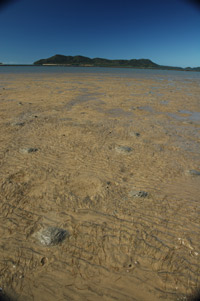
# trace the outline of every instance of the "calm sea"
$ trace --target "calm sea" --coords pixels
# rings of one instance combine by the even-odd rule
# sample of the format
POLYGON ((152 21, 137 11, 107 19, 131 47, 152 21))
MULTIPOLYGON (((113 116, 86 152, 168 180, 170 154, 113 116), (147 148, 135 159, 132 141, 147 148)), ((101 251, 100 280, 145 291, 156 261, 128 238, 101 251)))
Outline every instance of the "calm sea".
POLYGON ((75 67, 53 66, 0 66, 0 74, 13 74, 36 73, 40 73, 45 74, 43 73, 52 74, 52 73, 59 74, 78 74, 82 73, 91 74, 98 74, 111 76, 124 77, 129 77, 152 78, 162 80, 172 80, 177 79, 189 80, 200 79, 200 72, 175 71, 167 70, 162 70, 140 69, 116 68, 92 67, 75 67))

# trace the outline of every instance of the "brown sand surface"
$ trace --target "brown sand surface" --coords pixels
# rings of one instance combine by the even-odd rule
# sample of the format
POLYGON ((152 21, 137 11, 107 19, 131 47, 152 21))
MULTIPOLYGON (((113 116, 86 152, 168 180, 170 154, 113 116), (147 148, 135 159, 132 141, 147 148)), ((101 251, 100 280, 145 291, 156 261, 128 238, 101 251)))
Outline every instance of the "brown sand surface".
POLYGON ((189 174, 189 170, 200 171, 200 120, 199 116, 200 86, 198 80, 182 80, 177 78, 171 83, 167 78, 163 80, 112 76, 100 74, 36 74, 0 74, 0 286, 4 292, 14 300, 49 300, 121 300, 128 301, 181 300, 200 284, 200 231, 199 214, 200 176, 189 174), (54 246, 44 246, 37 240, 37 231, 50 226, 65 229, 69 234, 62 243, 54 246), (148 195, 134 195, 134 191, 145 191, 148 195))

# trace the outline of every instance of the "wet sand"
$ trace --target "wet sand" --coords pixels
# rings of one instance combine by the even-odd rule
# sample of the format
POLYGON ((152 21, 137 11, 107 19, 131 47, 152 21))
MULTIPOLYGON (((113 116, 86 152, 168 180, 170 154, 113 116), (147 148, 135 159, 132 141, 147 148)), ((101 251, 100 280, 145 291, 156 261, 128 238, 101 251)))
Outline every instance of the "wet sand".
POLYGON ((200 284, 200 230, 199 219, 200 205, 199 201, 200 189, 200 132, 199 103, 200 87, 199 80, 162 80, 138 78, 123 78, 99 74, 31 74, 19 75, 0 74, 0 264, 0 286, 4 292, 14 300, 81 300, 135 300, 139 301, 160 300, 182 300, 200 284), (47 227, 56 227, 66 230, 68 234, 62 242, 52 246, 39 243, 37 233, 47 227))

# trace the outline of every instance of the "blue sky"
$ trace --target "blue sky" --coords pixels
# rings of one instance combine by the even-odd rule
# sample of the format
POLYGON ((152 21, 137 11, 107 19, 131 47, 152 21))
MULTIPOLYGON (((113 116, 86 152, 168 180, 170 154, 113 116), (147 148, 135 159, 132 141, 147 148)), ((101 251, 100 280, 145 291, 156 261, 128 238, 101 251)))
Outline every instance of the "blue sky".
POLYGON ((73 55, 84 55, 92 58, 97 57, 116 59, 148 58, 159 64, 166 65, 188 67, 200 66, 200 7, 186 0, 114 0, 92 0, 17 0, 0 7, 0 62, 7 63, 32 63, 41 58, 46 58, 56 54, 73 55))

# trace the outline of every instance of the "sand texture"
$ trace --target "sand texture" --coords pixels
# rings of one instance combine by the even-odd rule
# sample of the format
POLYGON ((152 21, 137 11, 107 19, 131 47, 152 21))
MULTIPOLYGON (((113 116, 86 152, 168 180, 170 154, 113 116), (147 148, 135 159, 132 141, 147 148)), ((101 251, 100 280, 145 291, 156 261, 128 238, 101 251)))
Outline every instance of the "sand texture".
POLYGON ((14 300, 24 301, 101 300, 109 301, 113 300, 134 301, 181 300, 200 284, 200 200, 200 112, 200 87, 199 80, 140 78, 119 77, 102 74, 41 74, 0 74, 0 286, 4 292, 14 300))

